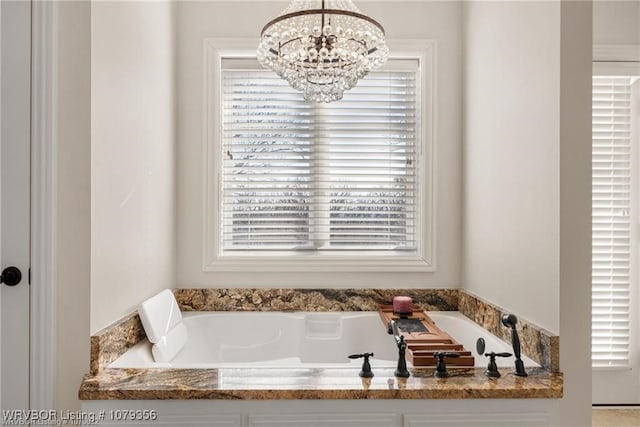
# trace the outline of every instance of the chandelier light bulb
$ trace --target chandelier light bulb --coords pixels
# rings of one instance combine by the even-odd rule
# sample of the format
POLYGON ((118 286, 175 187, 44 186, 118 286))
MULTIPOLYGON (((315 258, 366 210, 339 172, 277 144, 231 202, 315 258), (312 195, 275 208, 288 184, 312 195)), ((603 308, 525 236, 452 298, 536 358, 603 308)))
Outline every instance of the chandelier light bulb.
POLYGON ((289 6, 276 18, 266 24, 261 33, 261 41, 257 50, 257 57, 262 66, 273 70, 292 87, 303 92, 305 100, 320 102, 330 102, 342 99, 343 92, 354 87, 359 79, 366 76, 368 72, 383 65, 387 59, 389 50, 386 45, 384 29, 377 21, 361 13, 351 0, 293 0, 289 6))

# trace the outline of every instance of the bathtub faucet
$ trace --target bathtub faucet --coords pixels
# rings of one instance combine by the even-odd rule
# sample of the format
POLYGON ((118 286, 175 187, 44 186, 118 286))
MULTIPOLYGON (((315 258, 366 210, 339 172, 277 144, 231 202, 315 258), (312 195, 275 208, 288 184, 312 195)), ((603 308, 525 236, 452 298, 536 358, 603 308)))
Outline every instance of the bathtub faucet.
POLYGON ((395 320, 391 320, 389 324, 389 329, 392 333, 396 342, 398 348, 399 354, 398 360, 397 367, 394 373, 396 377, 401 377, 406 378, 410 376, 410 373, 407 368, 406 363, 406 357, 405 357, 407 345, 404 339, 404 335, 400 335, 400 332, 395 320))

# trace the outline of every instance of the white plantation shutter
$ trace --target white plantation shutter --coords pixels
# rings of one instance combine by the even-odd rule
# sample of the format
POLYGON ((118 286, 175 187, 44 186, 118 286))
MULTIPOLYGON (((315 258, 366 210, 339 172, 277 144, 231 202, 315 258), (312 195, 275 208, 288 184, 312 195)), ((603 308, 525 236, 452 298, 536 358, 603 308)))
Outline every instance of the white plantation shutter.
POLYGON ((223 251, 383 251, 416 251, 417 247, 418 115, 417 61, 399 60, 395 70, 372 72, 345 95, 342 101, 325 104, 305 102, 300 94, 270 71, 240 67, 241 61, 227 60, 223 62, 222 78, 223 108, 222 114, 221 239, 223 251))
POLYGON ((631 79, 623 77, 594 77, 593 82, 592 203, 592 367, 624 367, 629 365, 629 330, 631 247, 631 219, 630 215, 631 179, 631 79))

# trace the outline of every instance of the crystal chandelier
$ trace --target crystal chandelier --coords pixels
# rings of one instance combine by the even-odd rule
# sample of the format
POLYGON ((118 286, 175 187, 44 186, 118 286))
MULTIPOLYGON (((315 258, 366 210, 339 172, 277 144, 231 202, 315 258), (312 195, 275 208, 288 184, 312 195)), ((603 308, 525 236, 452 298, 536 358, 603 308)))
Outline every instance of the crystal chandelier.
POLYGON ((358 81, 370 71, 384 64, 388 55, 388 48, 385 43, 385 35, 383 27, 375 20, 361 13, 351 0, 293 0, 289 6, 276 18, 266 24, 261 33, 261 41, 257 51, 258 61, 266 68, 272 69, 292 87, 303 92, 306 100, 320 102, 330 102, 342 99, 343 92, 354 87, 358 81))

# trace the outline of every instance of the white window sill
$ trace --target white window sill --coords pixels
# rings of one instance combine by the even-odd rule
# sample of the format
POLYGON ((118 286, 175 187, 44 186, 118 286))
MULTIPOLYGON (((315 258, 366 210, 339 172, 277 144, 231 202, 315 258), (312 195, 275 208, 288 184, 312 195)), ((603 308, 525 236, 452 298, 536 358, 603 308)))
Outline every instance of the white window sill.
POLYGON ((418 256, 381 255, 353 256, 346 256, 307 254, 293 254, 288 256, 258 255, 229 255, 219 256, 204 263, 203 272, 245 272, 249 269, 253 272, 431 272, 435 271, 435 263, 418 256))

